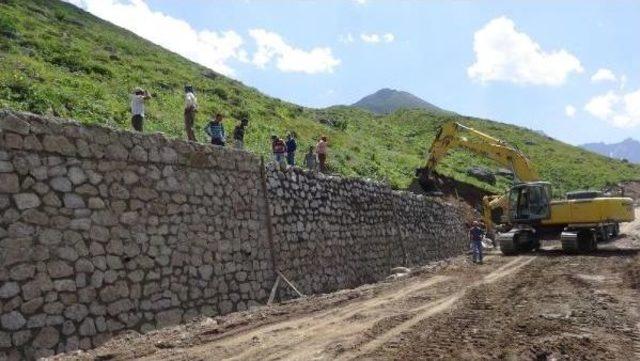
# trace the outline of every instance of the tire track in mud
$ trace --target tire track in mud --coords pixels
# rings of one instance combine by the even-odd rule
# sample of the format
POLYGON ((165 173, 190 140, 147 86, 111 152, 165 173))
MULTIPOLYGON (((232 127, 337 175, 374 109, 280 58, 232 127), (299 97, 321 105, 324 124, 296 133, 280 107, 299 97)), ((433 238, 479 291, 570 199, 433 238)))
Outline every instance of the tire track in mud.
MULTIPOLYGON (((296 337, 295 333, 310 332, 321 329, 341 321, 347 321, 357 315, 376 308, 393 302, 440 283, 451 280, 451 277, 436 275, 424 281, 415 283, 400 289, 392 294, 382 297, 378 295, 366 300, 353 302, 340 309, 333 309, 315 314, 272 324, 252 329, 247 332, 230 334, 221 337, 214 341, 195 348, 189 349, 189 357, 197 358, 210 353, 209 349, 213 344, 217 348, 223 349, 227 347, 232 348, 241 348, 243 344, 252 342, 256 337, 265 339, 265 335, 275 338, 268 340, 272 347, 278 347, 278 342, 290 342, 296 337)), ((235 353, 225 360, 242 360, 261 355, 260 359, 269 359, 262 354, 267 351, 263 348, 254 346, 235 353)), ((175 359, 171 355, 160 357, 165 360, 183 360, 182 355, 177 355, 175 359)), ((158 355, 153 355, 143 360, 155 360, 158 355)))
POLYGON ((452 311, 434 317, 427 322, 419 323, 409 331, 357 359, 365 360, 466 359, 473 360, 640 360, 638 356, 640 311, 637 291, 622 284, 620 267, 627 262, 638 264, 638 244, 629 244, 626 239, 603 245, 603 249, 591 255, 567 256, 553 250, 542 251, 536 262, 518 274, 517 279, 491 284, 471 290, 452 311))
POLYGON ((366 354, 382 346, 394 338, 405 332, 424 320, 436 314, 448 309, 465 296, 469 290, 486 284, 493 283, 505 277, 516 273, 522 268, 534 261, 535 256, 521 256, 485 276, 484 278, 445 298, 410 311, 417 313, 411 317, 411 318, 365 344, 359 347, 355 353, 342 355, 335 360, 350 360, 366 354))
MULTIPOLYGON (((232 355, 228 360, 299 360, 322 359, 351 359, 376 348, 425 319, 448 309, 461 299, 468 290, 486 283, 492 283, 516 272, 534 260, 534 256, 523 256, 514 259, 492 271, 477 281, 469 285, 460 284, 460 280, 449 276, 437 276, 400 290, 391 296, 374 298, 363 302, 356 302, 337 312, 331 314, 327 313, 314 317, 312 321, 307 317, 288 323, 272 325, 229 340, 229 345, 223 339, 216 346, 220 352, 225 346, 235 350, 257 338, 260 342, 232 355), (390 318, 400 318, 400 323, 391 321, 391 328, 382 333, 353 353, 343 347, 338 350, 332 350, 333 345, 349 343, 358 344, 363 336, 374 326, 390 318), (434 300, 426 304, 422 301, 419 306, 403 309, 401 304, 411 296, 426 290, 431 291, 434 300), (450 286, 443 285, 443 281, 450 281, 450 286)), ((189 357, 200 358, 210 354, 212 345, 208 344, 199 349, 189 349, 188 353, 189 357)))
MULTIPOLYGON (((422 281, 418 277, 408 279, 405 284, 385 290, 365 300, 357 300, 326 310, 266 325, 243 331, 220 335, 213 340, 204 340, 185 349, 163 350, 148 355, 142 360, 181 360, 204 359, 249 360, 264 360, 287 359, 291 360, 312 359, 334 359, 352 346, 361 343, 363 334, 372 333, 371 329, 382 324, 392 328, 409 320, 416 314, 426 317, 446 310, 459 300, 461 288, 466 289, 477 284, 468 285, 463 278, 468 277, 468 269, 433 276, 422 281)), ((515 271, 533 259, 532 257, 521 257, 510 259, 488 256, 490 260, 495 259, 495 265, 502 265, 494 270, 485 268, 482 273, 489 271, 483 278, 480 273, 478 282, 492 282, 515 271)))

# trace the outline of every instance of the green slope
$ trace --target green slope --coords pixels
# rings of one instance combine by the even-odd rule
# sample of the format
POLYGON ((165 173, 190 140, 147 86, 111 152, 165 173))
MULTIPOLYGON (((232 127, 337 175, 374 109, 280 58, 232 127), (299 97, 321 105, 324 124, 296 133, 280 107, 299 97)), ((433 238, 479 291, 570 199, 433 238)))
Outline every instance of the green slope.
MULTIPOLYGON (((439 124, 451 120, 460 121, 515 144, 529 154, 545 179, 552 181, 560 191, 580 188, 597 187, 622 180, 640 178, 640 167, 616 161, 552 140, 526 129, 481 119, 466 118, 451 114, 435 114, 417 110, 399 111, 386 116, 378 116, 366 111, 350 107, 335 107, 327 109, 309 109, 266 96, 254 89, 222 76, 65 3, 54 0, 0 0, 0 106, 14 109, 75 119, 85 123, 100 123, 116 127, 129 127, 128 93, 137 85, 150 90, 154 97, 148 106, 146 129, 184 138, 182 122, 182 88, 185 83, 193 84, 198 94, 201 110, 197 122, 197 135, 204 142, 203 126, 214 111, 223 111, 227 116, 227 126, 230 130, 237 119, 246 113, 251 119, 246 141, 250 150, 260 154, 269 154, 268 136, 272 133, 284 134, 288 130, 296 130, 303 147, 311 144, 321 135, 329 136, 331 144, 330 168, 334 171, 347 176, 357 175, 387 181, 397 187, 406 187, 412 180, 415 168, 423 165, 425 154, 439 124)), ((439 168, 440 172, 494 191, 502 189, 508 183, 504 178, 494 187, 466 177, 465 172, 470 165, 482 164, 491 165, 488 161, 463 152, 454 152, 439 168)))

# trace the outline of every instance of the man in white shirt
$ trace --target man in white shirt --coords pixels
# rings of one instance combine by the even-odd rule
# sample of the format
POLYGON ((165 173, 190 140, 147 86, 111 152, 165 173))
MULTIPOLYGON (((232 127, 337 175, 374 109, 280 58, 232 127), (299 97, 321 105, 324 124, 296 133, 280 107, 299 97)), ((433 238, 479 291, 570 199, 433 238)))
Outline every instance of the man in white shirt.
POLYGON ((140 88, 136 88, 131 96, 132 125, 135 130, 141 132, 143 131, 144 115, 145 117, 144 109, 145 101, 151 97, 147 91, 140 88))
POLYGON ((193 87, 190 85, 185 85, 185 100, 184 121, 187 137, 189 141, 196 141, 195 135, 193 131, 193 126, 195 121, 195 117, 197 110, 197 99, 194 93, 193 87))

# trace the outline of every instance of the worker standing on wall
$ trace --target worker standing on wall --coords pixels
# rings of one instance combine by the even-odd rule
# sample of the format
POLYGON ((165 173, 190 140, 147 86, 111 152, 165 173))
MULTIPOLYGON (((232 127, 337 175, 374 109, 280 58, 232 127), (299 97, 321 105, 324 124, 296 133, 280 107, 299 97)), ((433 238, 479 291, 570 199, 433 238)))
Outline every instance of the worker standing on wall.
POLYGON ((234 145, 236 149, 243 150, 244 148, 244 137, 246 128, 248 124, 248 120, 247 118, 243 118, 240 122, 241 123, 237 124, 233 131, 234 145))
POLYGON ((287 151, 286 159, 289 166, 295 166, 295 155, 297 148, 297 143, 296 141, 293 133, 289 133, 287 136, 286 145, 286 153, 287 151))
POLYGON ((142 89, 143 88, 136 88, 131 96, 132 127, 137 131, 142 132, 145 114, 144 107, 145 109, 145 101, 151 98, 151 95, 147 91, 142 89))
POLYGON ((223 124, 222 125, 223 117, 221 113, 217 113, 214 118, 210 121, 208 125, 205 129, 205 131, 211 138, 211 144, 220 146, 225 147, 225 142, 226 136, 223 124))
POLYGON ((286 145, 284 141, 276 135, 271 135, 272 148, 273 156, 276 163, 282 170, 286 168, 285 158, 286 150, 286 145))
POLYGON ((185 98, 184 121, 185 129, 188 141, 197 141, 194 133, 193 128, 195 122, 195 118, 198 106, 196 97, 194 93, 193 87, 190 85, 185 85, 185 98))
POLYGON ((307 168, 311 171, 315 172, 317 169, 317 163, 316 156, 314 152, 314 148, 313 146, 309 146, 308 151, 305 156, 305 164, 307 168))
POLYGON ((327 136, 322 136, 318 142, 316 146, 316 153, 318 158, 319 166, 319 170, 321 173, 325 173, 327 169, 326 168, 326 162, 328 150, 327 136))
POLYGON ((482 241, 484 234, 484 232, 480 225, 479 221, 473 221, 472 226, 469 231, 469 237, 471 245, 473 256, 473 263, 483 264, 483 248, 482 241))

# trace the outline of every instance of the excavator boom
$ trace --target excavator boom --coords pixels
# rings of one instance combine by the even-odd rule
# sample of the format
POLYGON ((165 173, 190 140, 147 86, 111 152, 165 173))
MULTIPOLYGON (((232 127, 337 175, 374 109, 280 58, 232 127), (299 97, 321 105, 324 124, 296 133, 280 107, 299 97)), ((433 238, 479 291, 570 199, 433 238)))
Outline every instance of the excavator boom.
MULTIPOLYGON (((531 182, 539 180, 539 175, 527 157, 520 150, 504 141, 456 122, 449 122, 442 125, 435 139, 431 145, 425 169, 428 179, 435 168, 451 149, 458 148, 466 149, 474 153, 491 159, 503 166, 512 169, 516 178, 521 182, 531 182)), ((495 228, 494 223, 493 211, 497 209, 504 211, 507 205, 506 195, 497 195, 493 196, 485 196, 482 203, 483 213, 483 219, 489 233, 493 233, 495 228)))
POLYGON ((444 156, 453 148, 463 148, 491 159, 504 166, 512 169, 517 179, 522 182, 530 182, 539 180, 539 175, 532 165, 530 160, 519 150, 515 147, 501 140, 471 128, 455 122, 448 122, 443 125, 432 144, 430 148, 426 166, 426 170, 433 170, 444 156), (470 135, 473 138, 467 138, 466 134, 470 135))

